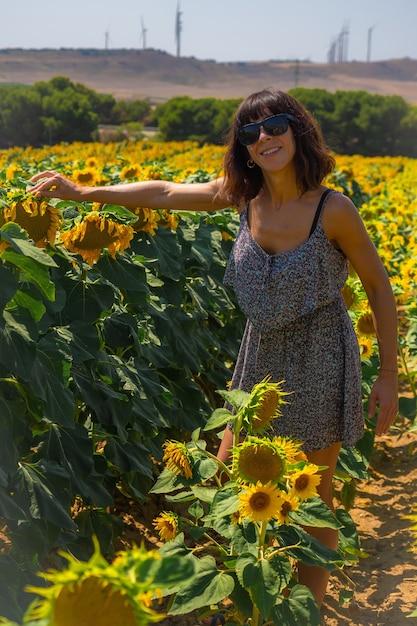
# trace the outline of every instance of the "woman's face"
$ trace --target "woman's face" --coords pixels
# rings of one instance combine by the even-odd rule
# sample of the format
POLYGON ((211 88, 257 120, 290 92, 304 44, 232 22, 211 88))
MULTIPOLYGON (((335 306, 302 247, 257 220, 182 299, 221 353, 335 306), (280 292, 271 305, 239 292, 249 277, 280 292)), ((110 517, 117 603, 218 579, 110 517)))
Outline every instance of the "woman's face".
MULTIPOLYGON (((262 170, 271 172, 281 170, 292 161, 295 155, 296 145, 293 132, 289 123, 286 131, 281 134, 273 135, 267 133, 261 124, 259 130, 259 139, 246 147, 250 157, 262 170)), ((252 121, 259 123, 273 114, 266 112, 264 115, 252 121)))

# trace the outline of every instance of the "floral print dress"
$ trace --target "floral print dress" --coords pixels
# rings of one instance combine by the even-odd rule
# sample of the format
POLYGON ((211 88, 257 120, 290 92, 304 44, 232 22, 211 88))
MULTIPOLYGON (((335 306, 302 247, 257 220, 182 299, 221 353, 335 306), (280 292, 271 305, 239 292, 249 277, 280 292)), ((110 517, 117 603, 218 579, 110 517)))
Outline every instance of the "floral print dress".
POLYGON ((283 406, 283 415, 274 421, 273 434, 302 440, 304 451, 320 450, 340 441, 352 447, 363 434, 364 423, 361 395, 360 358, 357 338, 341 294, 341 290, 348 276, 348 263, 345 255, 330 243, 322 228, 321 211, 331 190, 326 190, 318 205, 309 238, 294 249, 271 255, 265 252, 252 236, 248 222, 247 207, 242 211, 240 226, 226 269, 224 282, 235 291, 239 305, 247 317, 247 321, 232 379, 231 387, 251 391, 253 386, 267 376, 273 381, 284 381, 283 388, 291 394, 286 397, 288 404, 283 406))

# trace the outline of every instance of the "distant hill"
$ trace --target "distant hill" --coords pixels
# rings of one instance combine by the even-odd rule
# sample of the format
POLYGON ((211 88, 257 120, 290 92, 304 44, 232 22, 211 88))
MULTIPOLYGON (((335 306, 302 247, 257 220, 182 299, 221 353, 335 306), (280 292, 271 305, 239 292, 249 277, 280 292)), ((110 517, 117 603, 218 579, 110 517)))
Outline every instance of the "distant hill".
POLYGON ((176 57, 161 51, 150 49, 142 50, 126 49, 110 50, 88 49, 0 49, 0 83, 13 83, 32 84, 38 81, 47 81, 57 75, 67 76, 74 82, 80 82, 99 92, 112 94, 117 98, 125 99, 138 98, 158 102, 180 95, 188 95, 192 97, 241 98, 263 87, 272 86, 285 90, 298 86, 313 88, 323 88, 330 91, 343 90, 364 90, 385 95, 399 95, 413 104, 417 104, 417 60, 408 58, 374 62, 353 62, 329 64, 283 61, 217 63, 211 60, 200 60, 193 57, 176 57))

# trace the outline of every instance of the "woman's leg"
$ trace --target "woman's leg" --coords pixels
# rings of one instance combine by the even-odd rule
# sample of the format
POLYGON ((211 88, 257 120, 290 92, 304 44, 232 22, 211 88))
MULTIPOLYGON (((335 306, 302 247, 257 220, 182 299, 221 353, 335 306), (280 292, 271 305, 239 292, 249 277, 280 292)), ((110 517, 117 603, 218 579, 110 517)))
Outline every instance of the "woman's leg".
MULTIPOLYGON (((320 496, 329 508, 334 512, 333 497, 333 476, 341 447, 341 443, 337 443, 325 449, 306 453, 309 461, 310 462, 320 466, 328 466, 328 469, 321 471, 322 480, 317 489, 320 496)), ((313 593, 319 606, 321 606, 325 595, 329 577, 329 572, 324 569, 317 566, 309 566, 299 563, 298 572, 298 579, 299 583, 307 586, 313 593)), ((330 528, 318 528, 308 527, 307 529, 310 534, 327 546, 336 550, 338 545, 338 531, 330 528)))

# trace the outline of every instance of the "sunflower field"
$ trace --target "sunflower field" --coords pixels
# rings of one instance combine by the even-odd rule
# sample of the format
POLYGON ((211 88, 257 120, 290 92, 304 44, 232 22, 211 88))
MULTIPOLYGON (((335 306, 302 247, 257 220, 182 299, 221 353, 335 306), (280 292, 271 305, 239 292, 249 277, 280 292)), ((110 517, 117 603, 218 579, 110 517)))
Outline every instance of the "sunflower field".
MULTIPOLYGON (((278 550, 262 567, 255 554, 264 553, 268 515, 254 516, 250 503, 266 495, 281 512, 271 532, 281 537, 283 551, 293 550, 289 556, 341 567, 360 553, 360 546, 345 533, 342 554, 323 554, 318 547, 294 552, 294 544, 303 544, 302 524, 349 526, 348 510, 354 496, 354 480, 366 478, 374 437, 374 422, 367 421, 366 434, 356 448, 342 450, 336 474, 341 513, 333 523, 314 497, 315 474, 289 442, 263 447, 260 439, 236 452, 237 464, 259 449, 276 469, 276 478, 301 487, 286 494, 272 485, 267 477, 247 477, 244 493, 203 484, 217 479, 218 466, 210 449, 212 433, 232 418, 222 406, 225 398, 243 415, 250 405, 251 397, 228 397, 227 388, 245 322, 222 278, 239 220, 233 209, 211 214, 163 211, 141 206, 133 212, 118 206, 32 198, 28 182, 33 173, 52 168, 85 185, 156 179, 201 183, 221 174, 223 147, 185 142, 144 142, 59 144, 46 149, 18 148, 0 151, 0 328, 0 532, 0 616, 20 624, 30 602, 42 595, 45 599, 24 622, 47 626, 71 623, 51 616, 58 591, 66 590, 60 606, 75 602, 77 588, 89 597, 111 585, 118 610, 131 598, 125 623, 133 626, 160 620, 147 606, 155 596, 175 595, 172 611, 177 614, 204 608, 231 595, 240 584, 242 594, 234 600, 241 612, 230 623, 243 624, 248 617, 280 623, 286 610, 300 619, 312 602, 297 585, 278 611, 267 585, 276 586, 278 573, 284 589, 291 575, 278 550), (162 512, 155 523, 164 544, 158 553, 139 549, 114 556, 114 544, 122 529, 114 507, 116 494, 145 503, 152 493, 176 493, 168 497, 182 503, 198 496, 190 507, 194 521, 191 533, 196 542, 206 535, 210 525, 237 548, 242 546, 253 555, 238 564, 224 561, 235 574, 226 576, 209 555, 197 564, 182 558, 186 552, 175 513, 162 512), (225 517, 239 513, 249 521, 237 538, 225 529, 225 517), (195 580, 196 568, 208 583, 198 600, 195 586, 180 594, 181 580, 195 580), (52 567, 57 574, 45 574, 41 587, 36 572, 52 567), (257 588, 258 573, 265 575, 266 585, 257 588), (59 576, 68 561, 68 574, 59 576), (123 575, 128 583, 117 586, 123 575)), ((415 224, 417 213, 417 160, 399 157, 336 156, 337 168, 326 184, 347 194, 358 207, 389 274, 397 301, 399 322, 400 414, 395 428, 398 433, 416 429, 417 323, 417 246, 415 224)), ((358 278, 351 272, 343 295, 358 336, 362 355, 364 404, 378 368, 375 333, 368 303, 358 278)), ((236 484, 236 466, 228 481, 236 484)))

